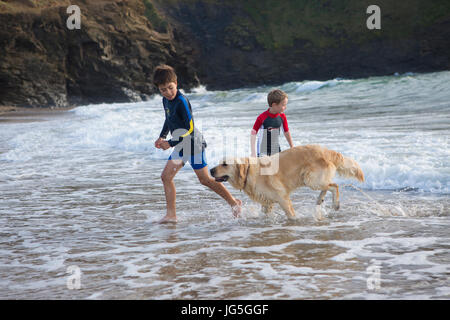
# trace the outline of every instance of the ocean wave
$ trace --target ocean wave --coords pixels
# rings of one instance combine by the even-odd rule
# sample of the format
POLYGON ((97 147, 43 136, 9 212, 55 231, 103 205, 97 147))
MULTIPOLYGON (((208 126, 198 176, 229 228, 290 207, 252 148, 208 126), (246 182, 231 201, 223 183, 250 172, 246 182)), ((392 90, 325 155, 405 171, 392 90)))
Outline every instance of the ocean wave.
POLYGON ((450 193, 450 176, 445 175, 445 170, 438 170, 431 167, 415 167, 397 163, 391 164, 376 164, 376 162, 383 162, 379 159, 369 163, 359 163, 365 175, 365 183, 357 183, 339 178, 335 181, 343 183, 349 182, 359 186, 367 190, 381 190, 399 192, 419 192, 440 193, 445 194, 450 193))
POLYGON ((253 88, 239 89, 224 91, 208 91, 205 86, 200 86, 192 90, 191 93, 187 94, 191 102, 195 102, 200 103, 202 106, 209 105, 204 103, 225 102, 248 103, 256 103, 267 104, 267 96, 270 91, 274 89, 280 89, 289 94, 295 94, 313 92, 321 89, 334 87, 340 84, 350 83, 354 80, 348 80, 339 78, 326 81, 312 81, 292 82, 277 86, 261 86, 253 88))

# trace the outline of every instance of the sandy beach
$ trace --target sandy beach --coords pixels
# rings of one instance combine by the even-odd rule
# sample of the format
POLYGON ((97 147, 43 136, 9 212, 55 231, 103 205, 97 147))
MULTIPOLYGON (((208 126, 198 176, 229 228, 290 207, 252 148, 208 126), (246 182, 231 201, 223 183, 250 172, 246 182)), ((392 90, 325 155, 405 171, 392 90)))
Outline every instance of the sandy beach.
POLYGON ((67 111, 73 109, 73 107, 67 108, 28 108, 12 106, 0 106, 0 123, 7 122, 25 122, 38 121, 46 119, 50 117, 57 116, 63 114, 67 111))

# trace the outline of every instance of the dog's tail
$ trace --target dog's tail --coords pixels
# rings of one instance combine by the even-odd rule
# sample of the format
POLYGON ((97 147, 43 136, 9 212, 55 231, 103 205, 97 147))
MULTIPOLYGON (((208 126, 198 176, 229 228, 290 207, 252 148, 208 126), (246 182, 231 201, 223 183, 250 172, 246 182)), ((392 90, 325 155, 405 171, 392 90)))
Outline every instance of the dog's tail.
POLYGON ((341 154, 337 152, 333 151, 333 155, 332 158, 337 170, 338 174, 343 177, 354 178, 360 181, 360 182, 364 182, 364 175, 358 163, 354 160, 350 158, 345 157, 341 154))

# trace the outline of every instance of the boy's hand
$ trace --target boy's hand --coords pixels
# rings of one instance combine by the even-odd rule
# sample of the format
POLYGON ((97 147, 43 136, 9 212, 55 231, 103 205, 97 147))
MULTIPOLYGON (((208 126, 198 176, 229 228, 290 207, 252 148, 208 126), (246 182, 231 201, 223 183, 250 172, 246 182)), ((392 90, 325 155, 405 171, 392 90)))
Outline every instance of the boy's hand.
POLYGON ((160 147, 161 149, 160 143, 164 141, 164 139, 160 137, 161 138, 158 138, 155 142, 155 147, 159 149, 160 147))
POLYGON ((164 150, 166 150, 172 147, 170 145, 168 142, 169 141, 164 140, 161 142, 160 142, 159 146, 164 150))

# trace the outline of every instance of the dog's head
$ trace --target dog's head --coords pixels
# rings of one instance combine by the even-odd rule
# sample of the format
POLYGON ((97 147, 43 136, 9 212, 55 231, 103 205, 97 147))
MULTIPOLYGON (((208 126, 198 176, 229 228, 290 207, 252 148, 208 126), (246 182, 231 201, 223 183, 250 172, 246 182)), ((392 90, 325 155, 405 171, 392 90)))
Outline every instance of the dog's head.
POLYGON ((232 186, 238 189, 242 189, 244 185, 245 179, 249 169, 248 164, 249 163, 247 158, 241 159, 232 158, 228 158, 223 160, 215 167, 210 170, 211 176, 215 178, 216 181, 221 182, 229 181, 232 186))

